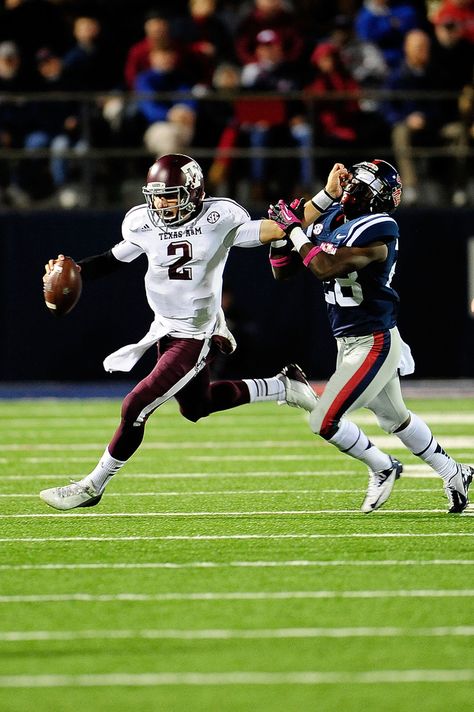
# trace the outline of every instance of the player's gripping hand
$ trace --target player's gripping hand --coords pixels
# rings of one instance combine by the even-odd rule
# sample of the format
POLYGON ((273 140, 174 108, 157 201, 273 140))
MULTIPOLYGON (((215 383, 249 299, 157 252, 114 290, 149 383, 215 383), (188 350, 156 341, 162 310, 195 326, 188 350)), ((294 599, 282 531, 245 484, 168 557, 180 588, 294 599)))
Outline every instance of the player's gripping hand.
MULTIPOLYGON (((43 276, 43 282, 46 282, 49 276, 54 269, 55 264, 63 262, 65 258, 64 254, 59 253, 56 259, 49 259, 48 263, 45 264, 45 272, 43 276)), ((81 269, 80 265, 76 265, 76 266, 80 272, 80 268, 81 269)))
POLYGON ((45 273, 43 276, 43 282, 46 282, 49 276, 53 270, 56 263, 63 261, 65 257, 64 254, 58 254, 58 257, 55 259, 49 259, 47 263, 45 265, 45 273))
POLYGON ((297 203, 294 208, 295 200, 289 206, 284 200, 280 199, 276 205, 269 205, 268 217, 275 222, 285 232, 286 236, 290 236, 292 230, 297 227, 301 227, 301 222, 302 218, 297 214, 298 210, 300 213, 300 201, 296 201, 297 203))

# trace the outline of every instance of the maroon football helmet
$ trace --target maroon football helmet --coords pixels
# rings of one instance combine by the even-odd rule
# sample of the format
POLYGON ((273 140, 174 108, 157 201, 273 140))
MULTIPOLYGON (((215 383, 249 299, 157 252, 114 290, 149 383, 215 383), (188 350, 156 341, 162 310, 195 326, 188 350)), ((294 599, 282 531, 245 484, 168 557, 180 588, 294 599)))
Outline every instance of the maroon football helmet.
POLYGON ((146 184, 142 189, 148 208, 148 213, 151 221, 156 225, 161 222, 167 225, 178 225, 188 221, 200 207, 204 198, 204 180, 202 170, 198 163, 189 156, 181 154, 166 154, 157 159, 150 168, 147 175, 146 184), (168 200, 177 199, 177 206, 162 208, 154 206, 156 197, 164 198, 168 200))

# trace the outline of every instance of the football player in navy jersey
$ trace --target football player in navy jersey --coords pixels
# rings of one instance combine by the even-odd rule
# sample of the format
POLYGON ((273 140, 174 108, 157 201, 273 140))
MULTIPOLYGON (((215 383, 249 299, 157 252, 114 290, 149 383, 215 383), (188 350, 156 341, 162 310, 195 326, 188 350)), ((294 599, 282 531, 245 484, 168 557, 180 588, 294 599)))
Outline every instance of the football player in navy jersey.
MULTIPOLYGON (((122 347, 105 359, 104 366, 107 371, 129 371, 148 348, 158 348, 156 364, 150 373, 132 389, 123 401, 120 422, 96 467, 78 482, 43 490, 39 495, 50 506, 62 510, 96 505, 101 499, 107 484, 140 446, 148 419, 156 409, 172 397, 176 398, 183 416, 193 422, 212 413, 256 401, 277 401, 312 411, 317 397, 297 365, 291 363, 273 378, 211 381, 209 365, 218 350, 231 354, 236 345, 221 308, 222 276, 231 247, 258 247, 284 235, 272 220, 252 220, 244 208, 231 199, 206 197, 201 166, 190 157, 180 154, 167 154, 157 159, 150 168, 143 191, 144 202, 130 209, 122 222, 122 239, 104 253, 79 260, 83 282, 123 268, 133 260, 145 255, 148 261, 145 285, 147 300, 154 317, 148 333, 137 343, 122 347)), ((57 260, 50 260, 46 266, 46 279, 57 260)))
POLYGON ((308 268, 323 284, 329 319, 338 347, 337 366, 310 416, 311 429, 343 452, 365 463, 369 469, 368 489, 361 507, 363 512, 370 513, 386 502, 404 467, 399 461, 378 449, 358 427, 344 416, 357 408, 365 407, 373 411, 380 425, 386 432, 395 434, 408 449, 427 463, 442 477, 451 513, 461 513, 468 505, 468 490, 474 474, 474 467, 456 462, 446 453, 423 420, 406 408, 401 392, 399 374, 413 373, 414 365, 408 346, 402 341, 397 328, 398 295, 391 285, 396 266, 399 233, 397 223, 391 215, 401 202, 402 186, 396 169, 385 160, 362 161, 348 169, 341 163, 335 164, 323 189, 309 201, 295 200, 289 205, 282 200, 270 206, 269 215, 285 232, 286 239, 270 244, 270 259, 275 279, 286 279, 302 268, 308 268))

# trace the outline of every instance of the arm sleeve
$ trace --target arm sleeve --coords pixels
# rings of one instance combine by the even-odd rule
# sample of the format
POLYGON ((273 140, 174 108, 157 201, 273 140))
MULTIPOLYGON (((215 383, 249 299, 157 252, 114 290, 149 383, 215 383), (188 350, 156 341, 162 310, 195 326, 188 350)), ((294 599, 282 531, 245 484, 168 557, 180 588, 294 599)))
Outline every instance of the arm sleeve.
POLYGON ((261 220, 255 220, 246 222, 238 226, 233 232, 233 239, 232 244, 239 247, 248 248, 262 246, 262 242, 260 240, 260 234, 261 220))
POLYGON ((84 281, 93 280, 112 273, 118 270, 126 264, 115 257, 111 249, 101 254, 88 257, 78 261, 77 263, 81 268, 81 276, 84 281))
POLYGON ((101 254, 88 257, 78 261, 77 263, 81 268, 81 275, 84 281, 93 280, 112 273, 122 268, 142 253, 142 249, 136 245, 124 240, 118 243, 111 249, 101 254))

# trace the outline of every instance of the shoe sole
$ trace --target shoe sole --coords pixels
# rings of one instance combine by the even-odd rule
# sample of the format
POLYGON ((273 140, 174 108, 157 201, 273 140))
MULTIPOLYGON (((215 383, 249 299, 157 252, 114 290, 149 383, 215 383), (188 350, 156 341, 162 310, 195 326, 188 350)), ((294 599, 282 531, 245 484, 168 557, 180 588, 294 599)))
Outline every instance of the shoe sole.
POLYGON ((99 503, 102 498, 102 494, 101 494, 96 497, 90 499, 78 505, 78 507, 90 507, 95 506, 99 503))
POLYGON ((84 507, 89 507, 96 506, 100 501, 103 495, 101 494, 88 500, 73 506, 69 507, 60 507, 47 500, 40 492, 40 498, 49 506, 57 510, 62 511, 68 511, 75 508, 84 507))

